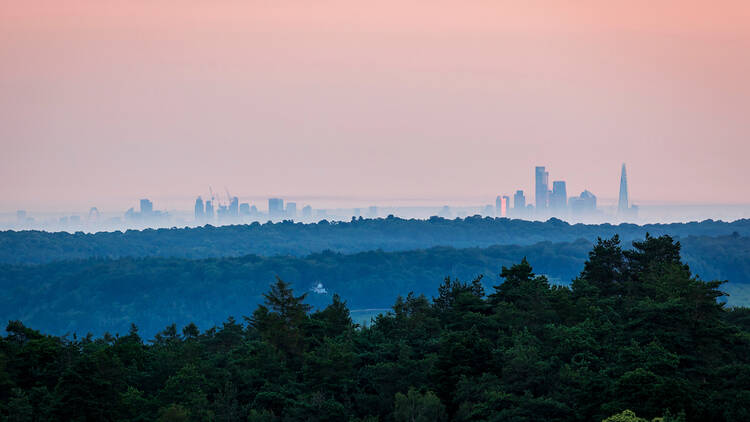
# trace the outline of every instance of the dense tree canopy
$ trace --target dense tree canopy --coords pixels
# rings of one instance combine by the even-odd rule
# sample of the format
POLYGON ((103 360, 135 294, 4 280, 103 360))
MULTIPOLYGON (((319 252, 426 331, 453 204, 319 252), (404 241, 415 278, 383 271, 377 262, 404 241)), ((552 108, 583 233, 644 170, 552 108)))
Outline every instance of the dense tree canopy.
POLYGON ((96 234, 31 231, 0 231, 0 263, 41 263, 71 259, 135 257, 163 257, 198 258, 240 256, 251 254, 264 256, 281 255, 302 256, 326 250, 344 253, 352 253, 380 249, 387 251, 399 251, 444 246, 459 248, 484 247, 495 245, 529 245, 541 242, 571 242, 582 239, 592 242, 599 237, 606 238, 617 234, 627 242, 643 237, 647 232, 656 235, 668 234, 675 237, 700 236, 750 236, 750 219, 738 220, 731 223, 709 220, 703 222, 637 225, 631 224, 572 225, 554 218, 544 222, 473 216, 451 220, 435 217, 424 220, 389 217, 384 219, 354 219, 350 222, 330 222, 323 220, 316 224, 286 222, 215 227, 212 226, 119 232, 101 232, 96 234))
MULTIPOLYGON (((604 282, 614 278, 622 269, 625 259, 618 249, 608 254, 604 249, 611 240, 595 246, 598 258, 584 266, 591 243, 581 240, 573 243, 541 243, 525 246, 501 246, 461 249, 442 247, 423 250, 395 252, 371 251, 348 255, 326 252, 300 257, 285 256, 269 257, 252 256, 194 260, 171 258, 135 258, 74 260, 38 265, 0 265, 0 321, 20 319, 42 331, 60 335, 70 333, 102 335, 105 331, 125 333, 132 322, 138 324, 142 335, 151 337, 167 323, 187 324, 193 322, 202 330, 219 323, 229 314, 238 317, 264 300, 262 293, 277 274, 300 292, 310 292, 306 301, 317 309, 324 309, 336 292, 351 306, 355 320, 367 319, 375 310, 389 307, 396 295, 406 296, 410 291, 428 295, 434 293, 435 281, 448 277, 466 280, 486 275, 481 282, 488 292, 496 282, 503 265, 509 267, 526 257, 538 274, 544 274, 551 285, 569 284, 583 266, 585 273, 604 282)), ((716 238, 692 237, 681 239, 685 260, 700 277, 732 280, 726 288, 732 293, 729 304, 750 304, 750 297, 736 294, 740 287, 750 288, 750 237, 725 236, 716 238)), ((631 245, 623 245, 626 254, 631 245)))
POLYGON ((648 237, 623 251, 618 238, 599 240, 570 286, 551 285, 546 276, 537 274, 529 259, 501 268, 502 281, 486 288, 484 278, 468 281, 445 279, 432 299, 414 293, 397 298, 391 310, 364 327, 354 323, 345 302, 335 295, 328 306, 314 310, 281 279, 277 279, 254 312, 249 309, 241 322, 231 318, 219 326, 200 332, 194 325, 168 326, 147 342, 142 339, 135 325, 123 336, 56 337, 40 333, 18 321, 10 322, 0 343, 0 414, 4 420, 219 421, 435 421, 640 421, 663 417, 665 421, 750 421, 750 309, 725 307, 718 299, 722 282, 698 280, 680 258, 681 244, 666 236, 648 237))

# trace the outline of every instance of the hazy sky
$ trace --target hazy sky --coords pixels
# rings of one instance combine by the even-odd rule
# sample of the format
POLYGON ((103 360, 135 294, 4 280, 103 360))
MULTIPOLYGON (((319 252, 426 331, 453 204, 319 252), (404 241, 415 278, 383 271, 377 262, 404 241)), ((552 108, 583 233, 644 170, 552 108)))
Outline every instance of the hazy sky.
POLYGON ((212 187, 223 192, 225 186, 238 196, 294 195, 369 198, 431 198, 491 202, 495 195, 533 189, 533 165, 548 165, 551 180, 566 179, 569 193, 579 194, 585 188, 604 198, 617 196, 620 163, 627 161, 632 198, 637 202, 659 201, 749 203, 748 160, 750 153, 750 1, 531 1, 352 1, 176 1, 21 1, 0 4, 0 209, 122 209, 142 197, 188 200, 212 187))

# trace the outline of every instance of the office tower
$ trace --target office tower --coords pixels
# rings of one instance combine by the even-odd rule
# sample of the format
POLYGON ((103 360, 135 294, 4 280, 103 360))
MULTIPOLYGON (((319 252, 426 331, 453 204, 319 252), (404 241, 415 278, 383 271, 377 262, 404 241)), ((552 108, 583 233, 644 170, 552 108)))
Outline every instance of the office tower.
POLYGON ((220 221, 221 221, 225 219, 229 216, 229 210, 228 206, 220 204, 219 203, 217 210, 217 216, 220 221))
POLYGON ((293 220, 297 218, 297 214, 296 203, 294 202, 288 202, 286 206, 286 218, 293 220))
POLYGON ((275 219, 279 219, 283 218, 284 208, 283 199, 279 198, 269 198, 268 201, 269 218, 273 220, 275 219))
POLYGON ((439 217, 446 218, 451 218, 452 214, 451 208, 448 206, 446 205, 442 207, 438 214, 439 217))
POLYGON ((146 199, 141 199, 140 202, 140 211, 143 216, 145 216, 149 215, 153 213, 153 204, 150 200, 146 199))
POLYGON ((214 215, 214 210, 212 201, 205 201, 205 218, 211 220, 209 219, 213 219, 214 215))
POLYGON ((309 205, 307 205, 302 208, 302 218, 305 219, 310 219, 312 216, 312 207, 309 205))
POLYGON ((623 215, 627 214, 629 210, 628 188, 627 184, 626 167, 624 162, 621 169, 621 175, 619 195, 618 208, 618 214, 623 215))
POLYGON ((234 196, 236 197, 232 197, 228 208, 228 215, 231 217, 237 217, 239 214, 239 206, 238 197, 234 196))
POLYGON ((195 220, 202 220, 205 216, 205 210, 204 203, 201 197, 200 196, 196 199, 195 203, 194 212, 195 220))
POLYGON ((249 214, 252 216, 256 216, 260 213, 255 205, 251 205, 253 206, 250 206, 249 214))
POLYGON ((509 196, 496 196, 496 216, 501 217, 507 217, 509 209, 509 196))
POLYGON ((526 206, 526 201, 523 190, 517 190, 515 194, 514 195, 514 209, 519 211, 524 210, 525 210, 526 206))
POLYGON ((537 211, 540 212, 548 208, 548 181, 549 173, 546 171, 544 166, 537 166, 535 169, 535 206, 537 211))
POLYGON ((90 221, 97 221, 100 217, 100 213, 97 207, 91 207, 88 214, 87 220, 90 221))
POLYGON ((368 209, 368 217, 372 218, 376 218, 378 215, 378 207, 376 206, 370 206, 368 209))
POLYGON ((239 205, 239 214, 242 215, 250 215, 250 207, 249 203, 242 203, 240 204, 239 205))
POLYGON ((559 214, 564 213, 567 207, 567 202, 566 181, 553 181, 553 189, 549 199, 549 206, 552 211, 559 215, 559 214))
POLYGON ((589 191, 588 190, 584 190, 579 197, 575 197, 570 199, 570 205, 572 213, 576 215, 583 215, 593 213, 596 209, 596 204, 597 200, 596 196, 589 191))

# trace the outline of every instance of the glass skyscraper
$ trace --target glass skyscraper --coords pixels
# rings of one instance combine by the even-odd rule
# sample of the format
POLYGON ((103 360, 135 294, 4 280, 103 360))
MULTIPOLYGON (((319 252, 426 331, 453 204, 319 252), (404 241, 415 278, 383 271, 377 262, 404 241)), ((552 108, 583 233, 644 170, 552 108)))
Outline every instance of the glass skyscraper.
POLYGON ((546 171, 544 166, 537 166, 535 169, 535 199, 536 203, 535 206, 538 211, 544 210, 548 208, 548 204, 549 190, 548 181, 549 173, 546 171))

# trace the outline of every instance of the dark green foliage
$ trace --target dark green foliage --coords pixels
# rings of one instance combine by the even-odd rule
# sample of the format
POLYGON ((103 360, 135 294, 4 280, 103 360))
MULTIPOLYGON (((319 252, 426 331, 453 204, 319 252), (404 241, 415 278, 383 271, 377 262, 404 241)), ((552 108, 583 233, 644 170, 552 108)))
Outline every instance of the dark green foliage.
POLYGON ((263 302, 242 324, 232 318, 202 333, 194 324, 168 326, 144 343, 134 325, 126 335, 74 338, 46 336, 16 321, 8 324, 6 336, 0 338, 0 420, 86 421, 91 420, 132 421, 554 421, 726 421, 747 420, 750 415, 750 311, 745 308, 726 309, 719 301, 721 282, 702 282, 680 258, 681 245, 669 237, 648 237, 623 251, 617 238, 599 240, 571 287, 551 286, 545 275, 537 275, 527 259, 500 269, 501 281, 488 290, 481 277, 466 282, 446 278, 432 300, 416 293, 397 298, 391 310, 362 328, 353 323, 346 303, 337 294, 316 312, 280 278, 270 288, 263 302))
POLYGON ((352 253, 372 250, 399 251, 444 246, 459 248, 484 247, 495 245, 529 245, 541 242, 571 242, 581 239, 594 242, 598 237, 606 238, 618 234, 624 242, 640 239, 647 233, 658 235, 668 234, 679 237, 698 236, 750 236, 750 219, 738 220, 730 223, 710 220, 700 222, 638 225, 630 224, 571 225, 554 217, 545 222, 483 217, 477 216, 448 220, 436 216, 426 220, 413 219, 407 220, 391 216, 379 219, 353 219, 349 222, 330 222, 323 220, 316 224, 285 222, 214 227, 209 225, 203 227, 185 228, 133 230, 88 234, 81 232, 76 233, 31 231, 0 231, 0 263, 42 263, 72 259, 138 257, 177 257, 195 259, 213 257, 242 256, 252 254, 263 256, 282 255, 302 256, 327 250, 344 253, 352 253))
MULTIPOLYGON (((588 283, 576 285, 576 296, 586 289, 587 295, 609 296, 617 294, 623 287, 625 254, 630 252, 615 239, 601 240, 591 251, 591 243, 583 240, 565 244, 540 243, 528 246, 495 246, 483 249, 456 249, 445 247, 403 252, 374 251, 345 255, 329 251, 300 258, 288 256, 269 257, 249 256, 234 258, 192 260, 171 258, 150 258, 94 259, 59 262, 41 265, 0 265, 0 321, 23 319, 25 323, 54 334, 91 332, 96 335, 127 332, 131 323, 136 323, 144 337, 152 337, 170 322, 182 327, 192 322, 202 330, 220 323, 226 315, 243 316, 265 300, 262 293, 277 274, 299 292, 308 292, 306 302, 318 309, 325 307, 336 293, 346 300, 356 321, 362 322, 361 314, 390 307, 396 295, 406 296, 410 292, 431 296, 435 295, 435 281, 448 276, 464 280, 474 280, 482 274, 496 274, 525 258, 534 263, 534 273, 545 276, 550 285, 566 285, 582 271, 581 277, 590 279, 588 283), (319 282, 328 293, 309 292, 319 282)), ((725 286, 732 296, 722 299, 733 305, 750 305, 750 296, 742 293, 741 286, 750 286, 750 237, 727 236, 718 238, 680 238, 681 252, 693 272, 707 279, 731 279, 732 286, 725 286)), ((570 296, 553 294, 548 300, 561 302, 555 305, 560 313, 567 304, 569 313, 573 306, 570 296)), ((471 297, 458 298, 463 289, 448 286, 454 290, 445 300, 469 301, 462 306, 473 307, 471 297)), ((492 294, 493 277, 486 277, 474 283, 492 294)), ((638 254, 632 261, 644 265, 638 254)), ((675 251, 668 251, 672 259, 675 251)))
POLYGON ((395 397, 394 414, 394 418, 396 422, 440 422, 447 418, 445 408, 438 397, 433 393, 429 391, 423 394, 410 387, 406 395, 398 392, 395 397))

